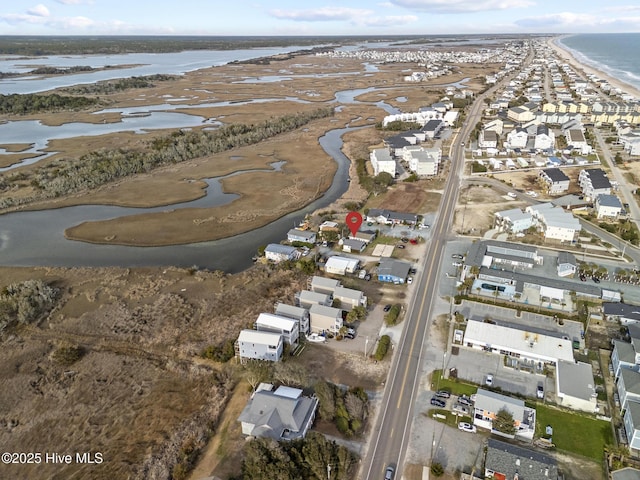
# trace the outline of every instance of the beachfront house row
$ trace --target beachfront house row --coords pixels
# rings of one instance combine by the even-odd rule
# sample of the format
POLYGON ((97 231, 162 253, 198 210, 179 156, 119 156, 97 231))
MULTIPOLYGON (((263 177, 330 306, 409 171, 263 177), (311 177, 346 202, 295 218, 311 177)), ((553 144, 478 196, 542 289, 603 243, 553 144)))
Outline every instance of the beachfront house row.
POLYGON ((370 160, 376 176, 381 173, 384 172, 388 173, 394 177, 395 177, 397 172, 396 168, 396 160, 392 156, 388 149, 373 149, 370 154, 370 160))
POLYGON ((337 333, 343 325, 342 309, 315 304, 309 308, 311 328, 311 331, 317 333, 330 332, 337 333))
POLYGON ((614 195, 600 194, 596 198, 594 205, 598 219, 602 218, 615 219, 622 213, 623 207, 618 197, 614 195))
POLYGON ((595 388, 595 383, 591 364, 582 362, 570 362, 562 360, 558 362, 556 370, 556 394, 559 400, 559 405, 573 409, 593 413, 597 413, 597 394, 595 388))
POLYGON ((266 259, 273 262, 277 263, 288 260, 294 260, 299 258, 299 251, 294 247, 286 245, 276 244, 268 244, 264 251, 266 259))
POLYGON ((277 362, 281 360, 284 347, 284 343, 283 336, 277 333, 246 329, 241 331, 235 345, 236 351, 236 355, 240 360, 243 363, 250 359, 264 360, 277 362))
POLYGON ((516 430, 515 435, 506 435, 500 432, 500 435, 512 438, 517 437, 525 439, 532 440, 535 429, 535 409, 526 406, 524 401, 487 390, 482 389, 478 389, 476 395, 474 407, 473 423, 478 427, 488 429, 495 433, 493 429, 493 421, 500 410, 507 410, 513 417, 516 430))
POLYGON ((270 332, 282 335, 284 342, 294 347, 298 345, 299 341, 299 325, 296 320, 267 313, 260 313, 255 323, 255 329, 262 332, 270 332))
POLYGON ((292 229, 287 232, 287 240, 290 242, 299 242, 310 243, 312 244, 316 242, 317 236, 316 232, 308 230, 292 229))
POLYGON ((275 314, 281 317, 290 318, 297 321, 299 332, 304 335, 308 335, 310 332, 310 322, 308 309, 282 303, 278 303, 275 308, 275 314))
POLYGON ((274 385, 261 383, 251 397, 238 419, 241 424, 242 434, 247 436, 269 438, 277 441, 303 439, 314 422, 319 399, 303 395, 303 390, 281 385, 274 391, 274 385))

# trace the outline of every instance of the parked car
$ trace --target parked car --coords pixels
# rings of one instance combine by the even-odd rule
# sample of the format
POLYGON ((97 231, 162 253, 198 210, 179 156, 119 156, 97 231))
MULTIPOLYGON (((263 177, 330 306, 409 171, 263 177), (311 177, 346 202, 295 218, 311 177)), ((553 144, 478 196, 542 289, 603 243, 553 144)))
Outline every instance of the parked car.
POLYGON ((445 398, 449 399, 451 395, 450 392, 443 390, 439 390, 441 391, 437 391, 435 394, 436 397, 445 398))
POLYGON ((461 404, 462 403, 457 403, 453 406, 452 410, 463 415, 469 415, 470 411, 469 406, 461 404))
POLYGON ((371 274, 366 274, 364 278, 366 281, 370 281, 372 277, 371 274))
POLYGON ((581 273, 579 277, 581 281, 585 282, 586 280, 586 276, 582 274, 581 273))
POLYGON ((473 433, 476 433, 477 430, 475 425, 470 424, 466 422, 460 422, 458 425, 458 429, 462 431, 473 433))
POLYGON ((458 403, 463 405, 470 406, 472 405, 472 402, 471 398, 470 398, 465 395, 462 395, 458 397, 458 403))
POLYGON ((384 312, 388 312, 392 307, 392 305, 391 304, 387 304, 383 309, 384 312))
POLYGON ((597 277, 593 276, 592 279, 595 283, 600 283, 600 279, 597 277))
POLYGON ((544 397, 544 389, 542 385, 540 383, 537 387, 536 396, 539 399, 543 399, 544 397))
POLYGON ((516 198, 518 196, 513 192, 508 192, 507 195, 512 198, 516 198))
POLYGON ((417 269, 415 268, 411 268, 409 272, 409 273, 413 275, 417 273, 417 269))
POLYGON ((412 284, 413 280, 413 278, 409 276, 407 279, 407 284, 412 284))
POLYGON ((436 397, 433 397, 430 402, 432 406, 433 405, 441 408, 445 408, 446 404, 446 402, 436 397))
POLYGON ((409 238, 405 237, 402 237, 401 240, 403 243, 407 243, 409 242, 409 238))
POLYGON ((462 259, 465 257, 461 254, 452 254, 451 258, 452 257, 454 259, 462 259))
POLYGON ((386 469, 385 473, 384 480, 393 480, 395 470, 392 466, 388 466, 386 469))
POLYGON ((401 244, 399 244, 395 246, 397 247, 395 248, 401 249, 405 249, 405 245, 401 244))
POLYGON ((492 386, 493 384, 493 376, 492 374, 488 374, 485 379, 485 384, 488 386, 492 386))
POLYGON ((455 267, 461 267, 463 264, 460 262, 454 262, 451 264, 455 267))

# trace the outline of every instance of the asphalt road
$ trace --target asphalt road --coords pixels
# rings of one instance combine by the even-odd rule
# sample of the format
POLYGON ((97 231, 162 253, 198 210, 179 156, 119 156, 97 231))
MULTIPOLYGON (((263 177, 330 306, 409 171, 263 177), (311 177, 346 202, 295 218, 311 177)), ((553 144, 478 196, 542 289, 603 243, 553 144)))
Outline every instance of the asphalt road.
POLYGON ((480 95, 469 109, 467 118, 452 145, 450 173, 444 191, 436 219, 431 228, 431 239, 424 258, 420 267, 423 273, 419 278, 415 296, 409 306, 405 321, 406 325, 398 344, 394 346, 395 352, 376 424, 372 430, 372 436, 367 454, 362 465, 360 477, 367 479, 383 478, 386 467, 390 464, 396 468, 396 478, 402 478, 403 460, 407 450, 411 427, 413 405, 421 375, 422 359, 434 302, 439 290, 440 264, 454 216, 464 165, 464 143, 481 117, 485 97, 502 85, 498 84, 484 94, 480 95))

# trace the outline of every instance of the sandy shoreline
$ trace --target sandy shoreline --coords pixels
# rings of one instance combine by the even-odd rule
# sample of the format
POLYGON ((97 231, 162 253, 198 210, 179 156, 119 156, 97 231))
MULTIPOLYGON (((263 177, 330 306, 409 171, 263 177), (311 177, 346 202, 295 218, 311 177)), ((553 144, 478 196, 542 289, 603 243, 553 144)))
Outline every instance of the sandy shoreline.
POLYGON ((567 49, 559 41, 567 36, 558 36, 548 40, 548 44, 556 53, 559 57, 567 62, 577 70, 594 75, 601 79, 605 80, 612 86, 619 89, 623 92, 632 95, 637 99, 640 99, 640 90, 632 85, 624 82, 619 79, 608 74, 603 71, 582 63, 567 49))

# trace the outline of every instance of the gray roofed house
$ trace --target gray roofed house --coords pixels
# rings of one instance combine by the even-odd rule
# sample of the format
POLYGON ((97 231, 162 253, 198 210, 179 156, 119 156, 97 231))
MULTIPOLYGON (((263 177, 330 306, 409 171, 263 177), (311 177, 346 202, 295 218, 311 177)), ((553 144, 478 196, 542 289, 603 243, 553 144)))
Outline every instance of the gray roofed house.
POLYGON ((567 191, 569 187, 570 180, 564 172, 558 168, 549 168, 541 171, 539 177, 546 183, 549 194, 558 194, 567 191))
POLYGON ((569 362, 561 360, 557 363, 556 376, 556 391, 557 395, 560 399, 560 405, 577 410, 586 411, 595 414, 597 406, 597 396, 591 364, 579 362, 569 362))
POLYGON ((625 411, 623 417, 623 421, 625 428, 629 448, 637 455, 640 450, 640 403, 636 402, 629 402, 628 408, 625 411))
POLYGON ((291 246, 271 243, 267 246, 264 251, 266 259, 277 263, 286 260, 290 260, 298 258, 299 253, 297 249, 291 246))
POLYGON ((615 339, 612 340, 613 348, 611 360, 614 371, 614 377, 617 378, 620 376, 620 372, 624 369, 628 369, 636 371, 640 371, 640 353, 636 349, 634 343, 630 343, 615 339))
POLYGON ((334 279, 315 275, 311 278, 310 285, 310 290, 317 293, 321 293, 325 294, 332 295, 337 287, 342 286, 339 280, 334 279))
POLYGON ((524 401, 495 392, 478 388, 476 395, 476 399, 474 409, 473 421, 475 425, 484 428, 492 429, 492 422, 496 414, 501 410, 505 409, 512 414, 517 431, 516 436, 532 439, 535 428, 535 410, 526 406, 524 401))
POLYGON ((616 385, 618 393, 620 397, 621 409, 627 408, 630 403, 640 402, 640 373, 630 369, 623 369, 620 370, 620 374, 616 380, 616 385))
POLYGON ((287 238, 289 242, 296 242, 315 243, 317 238, 316 232, 310 230, 290 229, 287 234, 287 238))
POLYGON ((242 434, 273 439, 277 441, 299 439, 304 438, 307 432, 313 423, 318 403, 317 397, 307 397, 302 395, 302 390, 284 386, 279 387, 273 392, 273 385, 267 384, 261 384, 258 389, 253 395, 238 418, 242 426, 242 434))
POLYGON ((309 319, 309 314, 308 310, 304 308, 286 304, 282 303, 278 303, 275 308, 275 314, 284 317, 290 318, 298 321, 300 333, 305 335, 309 333, 310 322, 309 319))
POLYGON ((624 325, 631 323, 636 323, 640 322, 640 306, 632 305, 620 302, 605 302, 603 305, 603 312, 609 321, 619 321, 624 325))
POLYGON ((402 223, 413 224, 417 223, 418 215, 416 214, 397 212, 384 209, 370 209, 367 214, 367 221, 390 224, 393 223, 402 223))
POLYGON ((367 242, 361 240, 348 238, 347 239, 341 240, 342 244, 342 250, 349 253, 354 252, 360 253, 367 247, 367 242))
POLYGON ((521 480, 554 480, 558 478, 557 462, 552 456, 497 440, 489 437, 487 447, 487 451, 485 461, 485 478, 502 478, 510 480, 518 479, 521 480))
POLYGON ((611 480, 640 480, 640 470, 632 467, 626 467, 621 469, 614 471, 610 473, 611 480))
POLYGON ((388 258, 382 258, 377 271, 378 280, 383 282, 400 283, 405 283, 410 271, 411 265, 405 262, 400 261, 388 258))
POLYGON ((572 253, 565 251, 560 251, 557 258, 557 272, 558 276, 563 277, 574 275, 576 271, 577 267, 577 262, 575 257, 572 253))
POLYGON ((598 194, 594 203, 597 214, 597 218, 607 217, 612 218, 617 218, 622 212, 623 208, 622 204, 617 196, 613 195, 603 194, 598 194))

